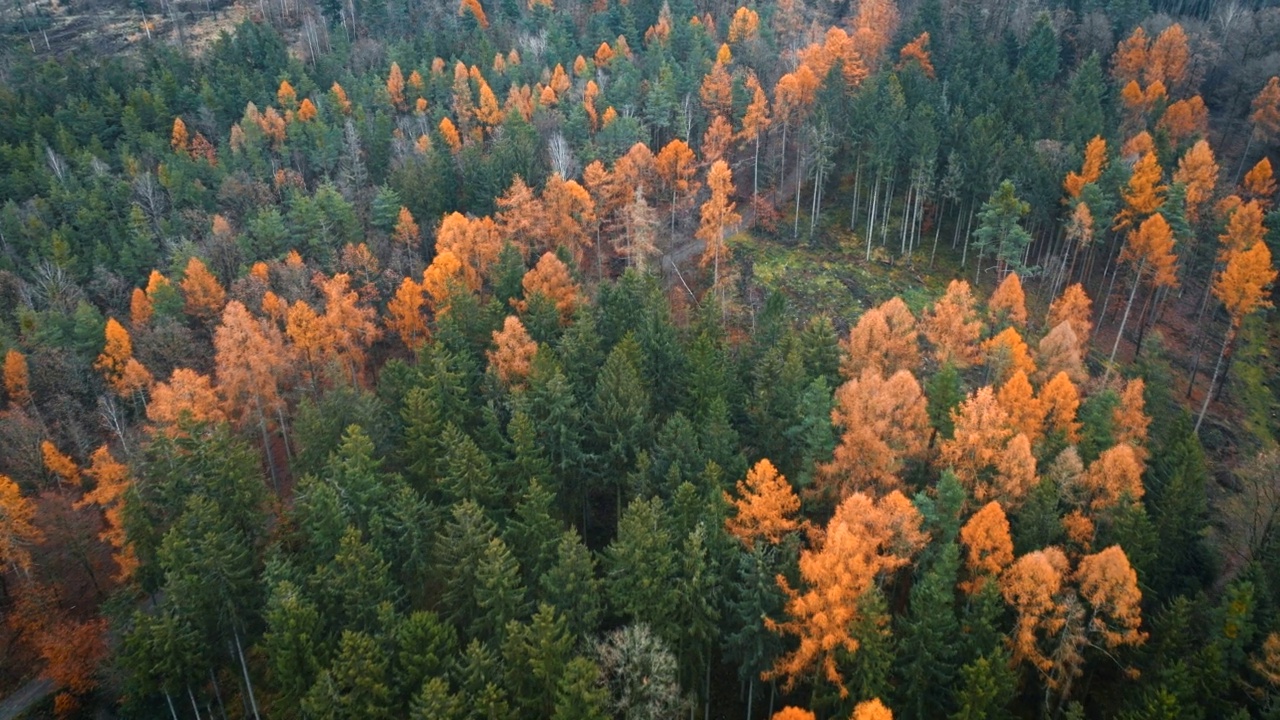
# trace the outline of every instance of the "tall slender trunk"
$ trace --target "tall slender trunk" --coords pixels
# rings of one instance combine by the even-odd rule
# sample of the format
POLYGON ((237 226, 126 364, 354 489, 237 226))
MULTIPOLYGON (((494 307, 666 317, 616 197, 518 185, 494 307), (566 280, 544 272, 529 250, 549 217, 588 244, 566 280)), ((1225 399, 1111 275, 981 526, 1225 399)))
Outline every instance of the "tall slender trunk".
POLYGON ((187 694, 195 715, 196 720, 201 720, 201 715, 199 711, 198 705, 189 685, 186 688, 187 694))
POLYGON ((239 637, 238 632, 233 629, 233 636, 239 660, 246 685, 253 717, 257 720, 261 720, 253 688, 239 637))
POLYGON ((969 208, 968 219, 966 224, 966 228, 964 232, 964 241, 962 255, 962 268, 966 267, 967 261, 967 251, 969 243, 972 220, 974 212, 973 201, 971 200, 969 204, 969 208))
POLYGON ((1145 267, 1145 257, 1139 265, 1133 281, 1133 287, 1129 296, 1122 319, 1115 338, 1108 362, 1108 366, 1104 375, 1104 382, 1110 376, 1114 362, 1123 333, 1138 289, 1141 284, 1142 274, 1145 267))
POLYGON ((882 247, 887 247, 887 242, 888 222, 891 214, 893 193, 896 187, 896 177, 891 175, 885 197, 883 212, 883 219, 881 223, 881 243, 882 247))
POLYGON ((940 203, 935 211, 935 233, 930 258, 929 269, 933 268, 937 250, 941 227, 941 221, 945 213, 945 199, 941 199, 940 203))
POLYGON ((210 678, 214 691, 215 696, 219 709, 221 717, 225 720, 227 719, 226 709, 220 691, 220 687, 215 674, 210 667, 210 678))
POLYGON ((758 172, 760 148, 760 131, 755 132, 755 146, 753 162, 753 207, 758 199, 758 172))
POLYGON ((879 196, 880 178, 878 172, 877 174, 873 188, 870 206, 868 213, 867 230, 867 239, 866 260, 870 262, 872 240, 874 233, 874 224, 879 196))
POLYGON ((802 150, 802 143, 796 142, 796 152, 797 158, 795 171, 797 176, 795 196, 795 204, 793 228, 793 240, 798 237, 798 228, 802 181, 803 177, 802 158, 801 154, 802 150))
POLYGON ((179 720, 176 711, 171 695, 168 690, 164 690, 164 695, 166 699, 169 710, 171 714, 172 720, 179 720))
POLYGON ((1218 380, 1224 358, 1226 356, 1228 348, 1235 334, 1235 327, 1233 325, 1229 327, 1224 339, 1209 386, 1206 391, 1194 430, 1197 434, 1206 415, 1208 407, 1213 396, 1215 387, 1218 380))
POLYGON ((860 181, 862 162, 860 155, 856 165, 854 182, 853 195, 851 207, 849 230, 855 230, 857 213, 860 196, 860 181))
POLYGON ((748 685, 747 703, 746 712, 746 720, 752 720, 752 709, 754 697, 754 674, 750 679, 748 685))

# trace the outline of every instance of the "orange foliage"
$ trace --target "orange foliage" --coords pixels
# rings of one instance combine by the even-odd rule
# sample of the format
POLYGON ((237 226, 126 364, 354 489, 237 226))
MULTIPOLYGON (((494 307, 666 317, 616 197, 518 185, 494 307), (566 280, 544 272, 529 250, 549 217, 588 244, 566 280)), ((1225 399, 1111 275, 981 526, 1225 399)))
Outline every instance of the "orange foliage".
POLYGON ((455 211, 443 217, 436 234, 435 250, 437 254, 452 253, 458 261, 462 261, 465 278, 469 289, 478 290, 482 279, 501 253, 503 235, 490 217, 470 219, 455 211))
POLYGON ((1088 377, 1083 361, 1083 348, 1069 321, 1063 321, 1056 326, 1039 342, 1037 355, 1038 377, 1042 379, 1064 373, 1074 382, 1084 382, 1088 377))
POLYGON ((1067 611, 1059 597, 1064 588, 1070 568, 1067 558, 1058 547, 1050 547, 1028 553, 1017 559, 1000 577, 1001 591, 1006 603, 1012 606, 1017 615, 1014 632, 1010 638, 1014 662, 1028 661, 1046 675, 1053 668, 1054 660, 1040 648, 1038 634, 1048 635, 1063 628, 1067 611))
POLYGON ((1186 189, 1185 199, 1188 218, 1193 224, 1198 220, 1200 208, 1213 197, 1219 170, 1208 142, 1202 139, 1193 145, 1180 160, 1178 168, 1173 177, 1174 183, 1182 183, 1186 189))
POLYGON ((1003 509, 999 502, 991 501, 976 512, 960 530, 960 540, 965 551, 966 567, 972 579, 961 583, 961 589, 968 593, 978 593, 988 578, 998 576, 1014 559, 1014 551, 1009 522, 1003 509))
POLYGON ((1005 506, 1015 506, 1035 482, 1035 461, 1030 451, 1030 442, 1024 434, 1013 435, 1008 413, 1001 407, 990 387, 984 387, 971 394, 951 415, 955 426, 953 437, 941 443, 937 463, 939 467, 951 467, 960 481, 979 503, 998 498, 1005 506))
POLYGON ((789 692, 800 679, 809 677, 812 671, 819 670, 822 678, 838 687, 841 697, 849 695, 837 665, 838 658, 857 651, 861 641, 850 633, 860 615, 860 600, 880 575, 902 568, 926 542, 927 536, 920 531, 921 515, 906 497, 895 491, 877 501, 861 493, 851 495, 838 506, 821 539, 815 541, 814 547, 800 552, 799 567, 803 590, 793 589, 785 577, 779 574, 777 581, 787 598, 785 609, 787 619, 781 622, 767 617, 765 623, 770 630, 798 637, 798 646, 777 660, 773 668, 764 674, 765 679, 785 678, 784 689, 789 692))
POLYGON ((903 301, 895 296, 879 306, 864 313, 850 332, 848 340, 841 345, 845 353, 841 360, 841 375, 847 379, 858 377, 865 368, 877 368, 884 373, 892 373, 902 369, 913 371, 919 366, 918 334, 914 317, 903 301))
POLYGON ((104 374, 104 379, 114 392, 123 397, 146 388, 153 382, 151 375, 132 355, 132 344, 128 331, 113 318, 108 318, 105 328, 105 344, 93 367, 104 374))
POLYGON ((41 442, 41 453, 45 468, 55 476, 60 484, 64 482, 73 486, 79 485, 81 481, 80 472, 76 463, 68 456, 60 452, 52 442, 46 440, 41 442))
POLYGON ((333 99, 340 112, 345 115, 350 114, 352 107, 351 103, 344 90, 337 82, 334 82, 330 90, 333 99))
POLYGON ((1154 152, 1148 150, 1135 164, 1128 184, 1122 192, 1125 206, 1116 217, 1116 229, 1123 229, 1156 212, 1164 203, 1164 194, 1168 187, 1160 183, 1162 171, 1154 152))
POLYGON ((785 535, 800 528, 794 516, 799 512, 800 502, 786 478, 780 474, 768 459, 761 459, 747 474, 745 480, 739 480, 736 487, 739 498, 735 500, 726 493, 724 499, 734 505, 736 513, 725 521, 726 530, 737 538, 749 549, 753 547, 756 540, 762 539, 773 545, 779 544, 785 535))
POLYGON ((1073 443, 1078 441, 1078 435, 1081 424, 1076 420, 1079 403, 1079 394, 1076 386, 1066 372, 1058 372, 1041 388, 1040 399, 1045 415, 1046 428, 1050 432, 1061 432, 1068 442, 1073 443))
POLYGON ((526 310, 528 305, 527 301, 536 294, 540 294, 553 302, 559 312, 562 323, 568 323, 579 302, 579 289, 569 273, 568 267, 551 252, 544 253, 535 266, 524 275, 522 285, 526 300, 519 303, 519 308, 522 312, 526 310))
POLYGON ((404 93, 405 81, 400 67, 397 62, 392 62, 388 76, 385 83, 386 90, 391 104, 398 110, 403 110, 405 106, 405 98, 404 93))
POLYGON ((257 319, 237 300, 227 304, 220 323, 214 334, 214 362, 219 392, 224 399, 228 417, 235 419, 242 426, 254 422, 264 434, 269 419, 280 406, 279 384, 283 375, 291 363, 278 327, 274 323, 257 319))
POLYGON ((963 369, 977 361, 979 357, 978 339, 982 331, 982 324, 976 315, 974 299, 969 284, 962 280, 952 280, 943 296, 929 309, 925 312, 922 323, 925 336, 934 347, 934 356, 939 364, 950 362, 963 369))
POLYGON ((861 702, 855 707, 851 720, 893 720, 893 714, 877 697, 873 699, 861 702))
POLYGON ((1121 395, 1119 404, 1113 409, 1112 422, 1115 432, 1116 443, 1126 443, 1133 447, 1139 463, 1145 463, 1148 454, 1146 448, 1149 426, 1152 420, 1145 412, 1145 382, 1141 377, 1128 380, 1121 395))
POLYGON ((546 211, 542 202, 519 174, 513 177, 511 185, 503 195, 496 199, 496 204, 499 210, 496 216, 496 223, 502 237, 510 241, 526 256, 540 245, 547 224, 546 211))
POLYGON ((1127 140, 1121 147, 1120 155, 1127 159, 1131 158, 1135 161, 1147 153, 1151 153, 1155 151, 1155 147, 1154 140, 1148 131, 1143 130, 1127 140))
POLYGON ((171 146, 174 151, 180 154, 188 154, 189 134, 185 124, 180 117, 175 117, 173 123, 171 133, 171 146))
POLYGON ((1049 327, 1054 327, 1063 322, 1069 322, 1077 338, 1082 341, 1087 340, 1092 331, 1092 304, 1082 284, 1076 283, 1065 288, 1059 297, 1051 303, 1048 321, 1049 327))
POLYGON ((461 138, 457 129, 452 121, 449 117, 443 117, 438 126, 438 130, 442 138, 449 147, 452 152, 456 153, 461 149, 462 143, 461 138))
POLYGON ((297 98, 296 91, 287 79, 281 81, 277 91, 277 101, 280 106, 291 111, 297 107, 297 98))
POLYGON ((449 307, 449 298, 456 289, 469 289, 467 282, 463 264, 451 250, 438 251, 432 262, 423 272, 423 280, 421 286, 437 318, 447 315, 449 307))
POLYGON ((741 135, 743 139, 748 140, 756 139, 760 133, 769 126, 770 121, 768 100, 754 72, 749 72, 745 81, 745 89, 750 95, 751 99, 742 118, 742 128, 741 135))
POLYGON ((709 73, 704 76, 699 92, 702 103, 709 115, 727 115, 731 109, 733 100, 732 93, 732 81, 725 64, 720 62, 716 62, 709 73))
POLYGON ((711 165, 724 158, 734 138, 734 132, 730 123, 724 115, 716 115, 712 120, 703 136, 702 147, 702 155, 704 163, 711 165))
POLYGON ((315 105, 309 98, 305 98, 300 105, 298 110, 295 116, 298 121, 307 122, 315 119, 318 113, 315 105))
POLYGON ((16 350, 11 348, 6 352, 3 371, 4 386, 9 403, 15 407, 22 407, 31 403, 32 399, 29 387, 29 375, 27 362, 25 356, 16 350))
POLYGON ((416 350, 425 340, 428 334, 426 322, 421 310, 425 299, 423 285, 417 283, 411 278, 405 277, 392 300, 388 303, 387 310, 388 316, 385 321, 387 328, 397 334, 410 350, 416 350))
POLYGON ((27 547, 42 540, 43 536, 39 529, 32 523, 35 513, 34 503, 22 496, 19 486, 6 476, 0 473, 0 565, 26 572, 30 569, 31 560, 27 547))
POLYGON ((1141 480, 1143 470, 1132 445, 1120 443, 1101 453, 1080 479, 1080 485, 1088 496, 1090 508, 1095 511, 1113 507, 1125 500, 1132 503, 1140 500, 1145 492, 1141 480))
POLYGON ((772 716, 770 720, 816 720, 815 714, 810 711, 791 706, 788 706, 779 711, 772 716))
POLYGON ((1276 183, 1273 176, 1272 167, 1269 159, 1264 157, 1252 168, 1245 174, 1242 185, 1246 195, 1255 200, 1263 207, 1269 207, 1276 190, 1276 183))
POLYGON ((1255 200, 1237 204, 1230 214, 1224 231, 1219 237, 1221 246, 1217 257, 1219 262, 1225 262, 1232 255, 1243 251, 1262 241, 1265 236, 1265 229, 1263 225, 1264 212, 1261 204, 1255 200))
POLYGON ((916 61, 926 77, 933 79, 935 72, 929 55, 928 46, 930 38, 928 32, 924 32, 902 48, 899 53, 900 57, 899 68, 905 67, 912 60, 916 61))
POLYGON ((534 246, 538 250, 550 250, 558 248, 567 248, 576 263, 581 266, 584 255, 584 248, 592 246, 594 240, 588 230, 596 220, 594 203, 590 195, 580 184, 573 180, 565 180, 557 173, 553 173, 548 179, 541 195, 541 204, 544 224, 534 229, 540 241, 534 246))
POLYGON ((1147 67, 1150 48, 1150 41, 1142 27, 1138 26, 1128 38, 1120 42, 1115 53, 1112 57, 1112 74, 1118 84, 1123 85, 1137 81, 1147 67))
POLYGON ((859 4, 859 9, 853 21, 855 46, 857 54, 871 62, 875 62, 886 50, 898 28, 899 14, 895 0, 863 0, 859 4))
POLYGON ((1187 76, 1187 68, 1190 56, 1187 37, 1181 26, 1175 22, 1161 32, 1152 44, 1144 68, 1144 74, 1149 84, 1160 83, 1169 88, 1175 88, 1185 83, 1187 76))
MULTIPOLYGON (((722 262, 727 262, 731 255, 731 250, 725 241, 725 232, 740 223, 741 217, 736 211, 736 204, 730 199, 734 191, 731 172, 725 160, 716 160, 708 170, 707 183, 710 193, 708 200, 701 206, 701 221, 695 236, 706 244, 700 260, 700 266, 715 265, 716 281, 719 281, 719 267, 722 262)), ((662 156, 660 153, 659 162, 661 167, 662 156)))
POLYGON ((1039 438, 1042 432, 1047 408, 1036 398, 1031 385, 1025 373, 1019 369, 999 389, 996 394, 997 400, 1002 409, 1008 414, 1010 426, 1015 434, 1022 433, 1034 444, 1039 438))
POLYGON ((1130 231, 1127 242, 1120 255, 1120 260, 1137 266, 1138 281, 1146 274, 1150 272, 1151 284, 1156 287, 1177 286, 1176 257, 1173 252, 1174 240, 1171 229, 1162 214, 1156 213, 1145 220, 1136 230, 1130 231))
POLYGON ((488 28, 489 24, 487 17, 479 1, 477 0, 461 0, 457 13, 460 16, 469 13, 473 16, 478 25, 483 29, 488 28))
POLYGON ((1092 546, 1096 533, 1096 526, 1090 518, 1079 510, 1073 510, 1061 518, 1061 525, 1069 542, 1087 552, 1092 546))
POLYGON ((1006 323, 1019 327, 1025 326, 1027 315, 1025 303, 1025 294, 1017 272, 1010 272, 1004 279, 990 297, 987 304, 989 318, 993 326, 1006 323))
POLYGON ((1230 253, 1226 266, 1216 278, 1212 287, 1213 294, 1225 305, 1231 319, 1232 327, 1238 329, 1245 316, 1262 307, 1270 307, 1268 286, 1276 279, 1277 273, 1273 266, 1270 250, 1265 242, 1256 242, 1246 250, 1230 253))
POLYGON ((141 288, 134 288, 131 295, 130 304, 130 324, 136 329, 144 326, 148 324, 153 315, 153 304, 150 299, 141 288))
POLYGON ((593 57, 596 67, 602 69, 607 68, 615 56, 613 49, 609 45, 607 41, 603 41, 598 47, 593 57))
POLYGON ((1198 95, 1187 99, 1173 102, 1166 109, 1157 124, 1157 128, 1165 131, 1175 146, 1192 137, 1206 135, 1208 130, 1208 112, 1202 99, 1198 95))
POLYGON ((758 34, 759 24, 759 16, 755 11, 745 7, 739 7, 735 12, 730 23, 727 34, 728 42, 732 44, 748 41, 755 38, 758 34))
POLYGON ((153 425, 152 431, 164 434, 175 434, 181 420, 186 417, 190 422, 215 424, 227 420, 209 377, 185 368, 176 368, 167 382, 157 383, 152 392, 146 415, 153 425))
POLYGON ((1254 126, 1254 130, 1266 141, 1280 135, 1280 77, 1272 76, 1266 85, 1252 101, 1250 119, 1254 126))
POLYGON ((357 294, 349 289, 349 277, 344 273, 339 273, 328 279, 320 278, 318 284, 325 301, 325 313, 323 317, 323 327, 328 343, 327 350, 330 358, 342 361, 354 380, 364 366, 364 350, 381 335, 374 321, 376 312, 371 308, 359 306, 357 294))
POLYGON ((877 368, 867 367, 858 378, 843 383, 835 393, 832 423, 841 429, 840 443, 835 449, 832 461, 819 467, 820 490, 838 499, 856 491, 880 495, 900 487, 899 474, 908 460, 920 459, 927 450, 930 433, 926 399, 914 375, 909 370, 900 370, 886 379, 877 368))
POLYGON ((131 483, 128 467, 114 458, 110 453, 107 446, 103 445, 91 455, 86 474, 94 480, 95 488, 74 504, 77 509, 92 504, 102 508, 107 527, 99 534, 99 538, 105 541, 115 549, 114 557, 118 566, 117 580, 123 582, 133 575, 139 562, 127 538, 124 526, 124 495, 131 483))
POLYGON ((507 316, 504 322, 503 329, 492 333, 494 349, 487 352, 490 367, 501 382, 508 387, 522 387, 530 372, 533 360, 538 351, 538 344, 532 339, 519 319, 514 316, 507 316))
POLYGON ((1084 164, 1080 173, 1068 172, 1064 183, 1064 187, 1069 197, 1078 199, 1085 186, 1098 180, 1107 162, 1105 140, 1099 136, 1095 136, 1087 144, 1085 153, 1084 164))
POLYGON ((398 214, 398 218, 392 234, 392 241, 407 248, 416 250, 420 244, 420 229, 409 210, 405 207, 401 206, 398 214))
POLYGON ((226 293, 218 281, 199 258, 192 256, 187 263, 180 285, 184 294, 186 312, 196 318, 209 322, 219 317, 226 301, 226 293))
POLYGON ((688 198, 697 192, 698 184, 694 178, 697 166, 695 154, 683 140, 674 139, 661 149, 654 159, 654 167, 664 186, 669 192, 673 209, 684 204, 688 198))
POLYGON ((1019 371, 1029 376, 1036 372, 1036 366, 1030 355, 1028 347, 1016 329, 1010 327, 984 342, 982 346, 987 366, 992 371, 995 382, 1001 382, 1019 371))
POLYGON ((1106 647, 1113 648, 1123 645, 1138 645, 1145 641, 1146 633, 1141 632, 1141 592, 1138 587, 1137 576, 1122 548, 1116 544, 1095 554, 1086 556, 1079 561, 1076 574, 1081 596, 1094 610, 1089 630, 1099 633, 1106 647))

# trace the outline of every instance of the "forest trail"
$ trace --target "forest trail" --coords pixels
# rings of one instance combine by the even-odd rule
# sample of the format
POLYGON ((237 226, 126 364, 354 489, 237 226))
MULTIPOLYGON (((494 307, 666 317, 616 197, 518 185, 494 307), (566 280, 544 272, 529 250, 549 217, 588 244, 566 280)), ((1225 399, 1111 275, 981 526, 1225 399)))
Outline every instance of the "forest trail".
POLYGON ((43 700, 55 691, 57 687, 53 681, 42 677, 28 682, 18 690, 6 698, 0 701, 0 720, 13 720, 21 716, 35 705, 43 700))

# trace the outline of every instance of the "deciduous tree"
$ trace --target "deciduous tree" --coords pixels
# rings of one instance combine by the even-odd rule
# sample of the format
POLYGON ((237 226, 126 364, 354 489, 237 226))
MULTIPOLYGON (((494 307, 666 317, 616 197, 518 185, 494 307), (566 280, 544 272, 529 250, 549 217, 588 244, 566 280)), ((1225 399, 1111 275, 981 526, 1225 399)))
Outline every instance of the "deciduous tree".
POLYGON ((5 391, 9 402, 12 407, 24 407, 30 404, 32 399, 29 387, 29 377, 27 361, 23 354, 14 349, 10 348, 5 355, 3 374, 5 391))
POLYGON ((833 424, 842 430, 831 462, 819 467, 820 488, 834 498, 843 498, 853 491, 879 495, 901 487, 900 475, 907 461, 921 459, 928 447, 930 429, 926 398, 911 371, 900 370, 886 379, 877 368, 868 367, 857 378, 846 382, 837 389, 831 416, 833 424))
POLYGON ((18 486, 7 476, 0 473, 0 564, 26 573, 30 570, 31 560, 28 547, 43 540, 43 534, 33 523, 35 512, 34 504, 22 495, 18 486))
POLYGON ((977 361, 979 357, 978 341, 983 326, 977 316, 974 299, 969 284, 962 280, 952 280, 945 293, 925 314, 922 321, 925 336, 934 347, 934 356, 939 364, 951 363, 962 370, 977 361))
POLYGON ((133 356, 131 337, 126 329, 113 318, 108 318, 105 328, 105 346, 95 362, 95 368, 102 372, 107 383, 114 392, 123 397, 128 397, 149 387, 153 381, 151 374, 133 356))
POLYGON ((205 322, 211 323, 220 316, 226 301, 226 291, 198 257, 192 256, 185 267, 181 284, 187 313, 205 322))
POLYGON ((494 348, 486 352, 491 368, 502 383, 509 387, 522 387, 531 370, 532 362, 538 351, 538 344, 531 338, 518 318, 514 316, 507 316, 501 331, 492 332, 494 348))
POLYGON ((842 343, 841 374, 845 379, 853 379, 860 376, 863 370, 869 367, 878 368, 883 374, 891 374, 901 370, 915 371, 919 365, 918 335, 915 318, 902 300, 896 296, 882 304, 865 312, 851 330, 847 342, 842 343))
POLYGON ((960 539, 966 554, 966 567, 971 578, 961 583, 961 589, 970 594, 980 591, 987 580, 998 577, 1013 561, 1014 555, 1009 523, 1002 507, 998 501, 991 501, 976 512, 960 530, 960 539))
POLYGON ((1004 278, 988 300, 987 307, 990 323, 994 327, 1007 323, 1020 328, 1025 326, 1027 315, 1025 303, 1025 294, 1019 277, 1016 272, 1011 272, 1004 278))
POLYGON ((737 482, 737 500, 725 493, 726 502, 731 502, 737 511, 725 521, 726 530, 737 538, 749 549, 753 548, 756 541, 762 539, 773 545, 779 544, 785 535, 799 529, 800 525, 795 518, 800 508, 800 502, 787 479, 779 473, 768 459, 761 459, 747 474, 746 478, 737 482))

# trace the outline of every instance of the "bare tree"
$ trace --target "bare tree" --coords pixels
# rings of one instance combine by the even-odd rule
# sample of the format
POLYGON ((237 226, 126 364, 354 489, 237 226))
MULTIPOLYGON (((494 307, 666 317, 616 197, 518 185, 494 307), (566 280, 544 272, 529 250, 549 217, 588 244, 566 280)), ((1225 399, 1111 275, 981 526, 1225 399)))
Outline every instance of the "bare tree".
POLYGON ((1227 579, 1251 562, 1271 560, 1275 553, 1277 533, 1280 528, 1280 449, 1273 448, 1260 453, 1237 471, 1238 490, 1217 504, 1217 519, 1214 530, 1214 539, 1229 569, 1223 576, 1227 579))
POLYGON ((555 131, 548 140, 548 150, 550 162, 554 170, 564 179, 570 179, 576 176, 578 169, 577 162, 567 141, 561 132, 555 131))

